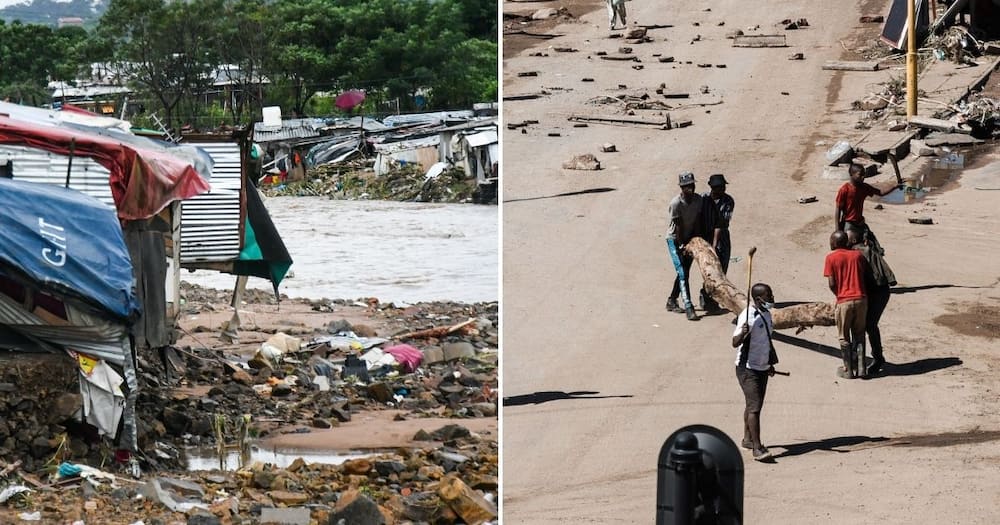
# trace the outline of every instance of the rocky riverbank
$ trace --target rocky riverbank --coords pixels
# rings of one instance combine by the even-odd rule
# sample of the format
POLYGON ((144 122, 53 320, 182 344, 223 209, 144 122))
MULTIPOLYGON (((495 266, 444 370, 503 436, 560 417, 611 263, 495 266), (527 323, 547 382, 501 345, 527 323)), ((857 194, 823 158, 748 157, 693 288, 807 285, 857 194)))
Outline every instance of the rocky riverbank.
POLYGON ((496 203, 495 188, 492 196, 484 194, 474 178, 468 178, 463 170, 454 168, 446 170, 429 179, 419 167, 405 167, 396 169, 385 175, 377 176, 365 160, 351 163, 319 166, 310 170, 302 181, 262 186, 266 196, 324 196, 335 199, 356 200, 383 200, 446 203, 496 203))
POLYGON ((239 309, 241 325, 236 330, 226 292, 185 285, 177 344, 163 351, 139 354, 139 450, 133 455, 142 471, 137 479, 122 455, 71 421, 68 407, 76 394, 74 363, 64 356, 12 357, 0 362, 0 394, 1 487, 30 488, 0 503, 0 523, 37 517, 44 523, 293 523, 422 523, 484 523, 496 519, 498 461, 497 422, 498 303, 454 303, 384 304, 373 298, 354 300, 281 300, 263 292, 249 291, 239 309), (339 465, 296 460, 285 466, 254 460, 250 447, 351 451, 353 459, 339 465), (243 464, 229 471, 189 471, 184 458, 192 446, 245 452, 243 464))

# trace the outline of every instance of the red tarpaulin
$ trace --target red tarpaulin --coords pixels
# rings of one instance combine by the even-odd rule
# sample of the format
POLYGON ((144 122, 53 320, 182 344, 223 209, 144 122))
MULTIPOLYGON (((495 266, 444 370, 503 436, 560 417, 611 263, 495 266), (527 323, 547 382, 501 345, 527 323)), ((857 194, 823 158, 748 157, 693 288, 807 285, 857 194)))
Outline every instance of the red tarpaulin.
POLYGON ((145 148, 123 143, 110 136, 13 119, 5 115, 0 115, 0 144, 24 145, 62 155, 69 155, 72 141, 74 156, 91 158, 110 171, 109 183, 119 218, 123 220, 141 220, 154 216, 173 201, 187 199, 210 190, 209 183, 201 177, 190 163, 164 150, 145 148))

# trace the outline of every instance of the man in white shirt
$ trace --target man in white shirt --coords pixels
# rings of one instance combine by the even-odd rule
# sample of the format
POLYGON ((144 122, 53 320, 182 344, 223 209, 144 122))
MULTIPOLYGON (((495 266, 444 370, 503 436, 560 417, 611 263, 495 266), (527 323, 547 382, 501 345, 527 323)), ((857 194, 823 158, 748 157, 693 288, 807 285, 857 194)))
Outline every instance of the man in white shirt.
POLYGON ((739 314, 733 336, 732 346, 738 349, 736 364, 736 375, 745 397, 743 448, 752 450, 753 458, 758 461, 766 461, 772 458, 771 453, 761 444, 760 433, 760 416, 765 396, 768 378, 774 374, 773 365, 777 363, 777 357, 771 339, 773 324, 770 311, 775 301, 770 285, 758 283, 751 288, 752 303, 739 314))

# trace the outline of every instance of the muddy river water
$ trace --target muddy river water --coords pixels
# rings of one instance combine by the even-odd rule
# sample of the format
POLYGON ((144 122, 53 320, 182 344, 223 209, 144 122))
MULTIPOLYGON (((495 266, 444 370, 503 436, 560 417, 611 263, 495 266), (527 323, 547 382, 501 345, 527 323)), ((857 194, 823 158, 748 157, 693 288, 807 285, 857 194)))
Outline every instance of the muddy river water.
MULTIPOLYGON (((274 197, 264 201, 294 262, 279 291, 293 297, 344 299, 376 297, 383 302, 409 302, 444 300, 475 302, 498 300, 499 231, 498 207, 489 205, 412 203, 377 201, 338 201, 320 197, 274 197)), ((180 276, 183 281, 220 289, 231 289, 236 281, 234 276, 201 270, 191 273, 184 271, 180 276)), ((251 277, 247 287, 270 290, 270 282, 251 277)))

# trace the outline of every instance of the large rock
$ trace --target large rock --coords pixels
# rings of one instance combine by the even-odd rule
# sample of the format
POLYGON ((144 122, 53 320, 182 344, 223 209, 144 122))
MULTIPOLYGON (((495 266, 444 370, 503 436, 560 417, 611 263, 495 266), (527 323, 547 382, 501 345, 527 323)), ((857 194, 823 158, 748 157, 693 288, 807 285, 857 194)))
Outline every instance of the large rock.
POLYGON ((562 167, 563 169, 576 170, 600 170, 601 166, 600 161, 592 154, 581 154, 583 155, 578 155, 567 161, 563 162, 562 167))
POLYGON ((467 486, 458 476, 450 475, 443 479, 437 491, 438 495, 469 525, 480 525, 493 519, 498 516, 496 507, 481 494, 467 486))
POLYGON ((375 502, 356 490, 349 490, 341 495, 334 510, 329 519, 329 525, 386 525, 386 519, 375 502))
POLYGON ((169 434, 176 435, 181 435, 187 432, 191 427, 192 422, 190 416, 186 413, 168 407, 164 409, 162 421, 169 434))
POLYGON ((456 342, 445 344, 442 348, 444 359, 449 361, 452 360, 466 358, 471 358, 475 356, 475 348, 471 343, 465 342, 456 342))
POLYGON ((558 10, 554 8, 543 8, 534 12, 530 17, 534 20, 542 20, 554 17, 558 15, 558 10))

